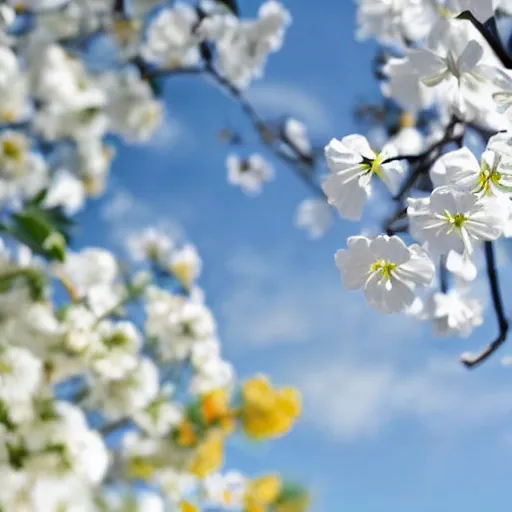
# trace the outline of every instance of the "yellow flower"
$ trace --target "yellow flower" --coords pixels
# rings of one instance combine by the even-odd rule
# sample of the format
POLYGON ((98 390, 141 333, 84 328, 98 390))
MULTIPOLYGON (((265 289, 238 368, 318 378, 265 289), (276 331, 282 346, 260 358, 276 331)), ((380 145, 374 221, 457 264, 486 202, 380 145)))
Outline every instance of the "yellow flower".
POLYGON ((199 508, 191 503, 187 501, 182 501, 180 504, 180 508, 181 512, 199 512, 199 508))
POLYGON ((301 413, 301 397, 299 392, 293 388, 274 389, 268 379, 264 376, 257 376, 245 382, 242 388, 243 401, 242 412, 242 421, 245 432, 251 437, 258 439, 266 439, 278 437, 288 432, 301 413))
POLYGON ((227 435, 229 435, 233 433, 236 427, 236 420, 237 411, 231 410, 229 406, 230 396, 226 390, 222 389, 218 389, 202 396, 201 399, 202 413, 206 423, 209 425, 216 423, 219 428, 227 435))
POLYGON ((282 488, 282 481, 279 475, 275 474, 270 474, 255 479, 250 483, 246 492, 248 502, 251 501, 264 505, 272 505, 278 497, 282 488))
POLYGON ((191 447, 197 444, 198 439, 193 425, 189 420, 184 420, 179 427, 178 430, 177 440, 180 445, 186 447, 191 447))
POLYGON ((221 419, 229 414, 229 395, 226 390, 218 389, 206 394, 201 397, 202 410, 205 421, 209 424, 221 419))
POLYGON ((306 494, 305 496, 287 501, 286 501, 275 506, 275 512, 305 512, 309 509, 310 503, 309 497, 306 494))
POLYGON ((198 445, 189 467, 190 472, 201 478, 205 477, 210 474, 216 471, 222 466, 224 458, 224 435, 218 430, 211 430, 203 441, 198 445))

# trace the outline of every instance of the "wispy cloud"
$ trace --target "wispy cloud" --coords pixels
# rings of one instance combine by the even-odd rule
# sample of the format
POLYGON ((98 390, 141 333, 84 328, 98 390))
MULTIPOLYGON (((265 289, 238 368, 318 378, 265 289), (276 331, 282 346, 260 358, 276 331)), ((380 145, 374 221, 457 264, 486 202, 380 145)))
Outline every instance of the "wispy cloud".
POLYGON ((382 429, 399 420, 414 420, 436 434, 448 434, 488 426, 509 416, 512 409, 512 396, 507 388, 489 383, 487 379, 467 374, 454 357, 440 359, 432 358, 422 366, 401 367, 390 362, 370 363, 362 360, 340 358, 330 363, 320 363, 316 369, 311 370, 304 375, 301 386, 307 403, 307 419, 318 428, 339 439, 347 441, 376 434, 382 429))
POLYGON ((230 282, 226 288, 221 310, 224 336, 227 341, 244 339, 244 347, 255 349, 264 349, 276 344, 287 343, 304 343, 327 335, 331 338, 335 329, 341 337, 342 326, 337 322, 339 318, 338 309, 342 295, 340 286, 336 274, 320 276, 312 269, 302 272, 297 277, 297 269, 289 268, 289 257, 283 252, 277 251, 264 257, 245 249, 236 252, 228 263, 231 273, 230 282))
POLYGON ((164 109, 162 123, 149 141, 145 143, 145 147, 154 151, 159 151, 166 152, 173 148, 178 146, 182 147, 183 144, 189 140, 189 134, 186 125, 171 111, 164 105, 164 109))
POLYGON ((109 192, 103 199, 103 204, 101 208, 100 214, 107 224, 111 235, 111 239, 118 248, 126 249, 126 241, 128 236, 133 233, 149 226, 157 227, 165 231, 176 240, 180 240, 184 237, 182 230, 178 224, 167 219, 163 221, 161 216, 151 203, 138 198, 126 188, 114 182, 109 192))
MULTIPOLYGON (((244 350, 267 350, 270 355, 278 343, 301 343, 299 351, 290 345, 290 362, 280 367, 278 378, 301 387, 305 398, 305 422, 343 442, 378 434, 384 429, 401 421, 415 421, 436 433, 445 433, 476 428, 502 420, 512 411, 512 396, 501 379, 490 379, 487 373, 468 373, 458 362, 459 352, 464 351, 466 344, 455 340, 433 341, 428 327, 406 316, 386 316, 371 311, 359 293, 343 291, 336 268, 298 268, 286 252, 277 249, 264 255, 259 255, 247 250, 237 251, 229 265, 233 274, 232 286, 228 288, 222 325, 228 340, 244 340, 244 350)), ((500 377, 507 376, 502 369, 500 377)))
POLYGON ((266 83, 261 85, 255 85, 248 91, 248 97, 259 110, 268 115, 280 116, 289 115, 297 118, 306 124, 312 133, 318 135, 328 135, 332 128, 333 124, 331 116, 321 101, 295 84, 281 83, 266 83))

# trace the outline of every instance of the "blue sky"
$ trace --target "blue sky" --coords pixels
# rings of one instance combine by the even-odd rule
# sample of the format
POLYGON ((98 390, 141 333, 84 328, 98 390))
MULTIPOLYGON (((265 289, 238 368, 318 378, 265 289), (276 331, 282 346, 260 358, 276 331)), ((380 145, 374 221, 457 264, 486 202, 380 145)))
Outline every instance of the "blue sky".
MULTIPOLYGON (((251 473, 274 469, 302 481, 313 490, 315 512, 423 512, 504 510, 509 502, 512 449, 512 372, 499 366, 497 358, 470 374, 456 362, 461 351, 478 349, 496 334, 492 318, 468 340, 433 338, 428 327, 401 317, 384 317, 370 311, 359 293, 343 291, 332 254, 361 226, 338 219, 326 238, 312 242, 292 225, 295 207, 309 193, 302 183, 276 161, 277 177, 258 198, 250 199, 226 183, 225 159, 230 149, 218 142, 217 131, 227 125, 241 132, 248 142, 240 151, 245 154, 260 149, 257 138, 236 105, 214 86, 192 77, 174 77, 166 83, 167 127, 149 147, 119 148, 110 193, 84 213, 81 239, 84 243, 120 245, 127 230, 161 222, 181 232, 197 245, 205 261, 201 284, 217 317, 225 351, 242 377, 264 370, 278 382, 296 385, 305 393, 305 415, 296 430, 285 439, 262 446, 239 442, 231 447, 231 463, 251 473)), ((351 114, 357 98, 376 99, 379 92, 370 72, 374 45, 354 42, 355 7, 350 0, 286 1, 294 19, 282 51, 270 58, 264 79, 254 83, 248 95, 262 112, 270 116, 293 115, 307 124, 315 144, 321 147, 330 139, 356 131, 351 114)), ((247 0, 239 2, 243 13, 254 13, 260 2, 247 0)), ((508 261, 505 249, 501 255, 502 265, 508 261)), ((508 276, 503 285, 510 289, 512 279, 508 276)))

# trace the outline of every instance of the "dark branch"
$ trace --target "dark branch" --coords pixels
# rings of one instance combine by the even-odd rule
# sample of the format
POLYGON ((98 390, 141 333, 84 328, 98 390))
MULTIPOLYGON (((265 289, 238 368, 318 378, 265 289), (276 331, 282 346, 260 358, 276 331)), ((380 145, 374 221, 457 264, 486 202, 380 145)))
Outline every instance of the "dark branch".
POLYGON ((492 242, 485 242, 485 250, 487 270, 490 286, 493 304, 498 322, 499 332, 498 336, 489 346, 485 348, 477 355, 463 355, 461 358, 462 363, 468 368, 473 368, 483 363, 506 341, 508 335, 509 325, 508 321, 505 315, 501 294, 495 260, 494 249, 492 242))
POLYGON ((489 31, 484 24, 479 21, 475 17, 470 11, 466 10, 459 15, 458 18, 470 21, 485 39, 491 47, 504 66, 508 69, 512 69, 512 59, 504 48, 498 33, 494 18, 491 18, 488 23, 490 23, 493 30, 494 34, 489 31))
POLYGON ((449 278, 448 272, 446 266, 446 257, 442 256, 440 260, 439 267, 439 277, 440 291, 444 294, 446 294, 448 290, 448 276, 449 278))

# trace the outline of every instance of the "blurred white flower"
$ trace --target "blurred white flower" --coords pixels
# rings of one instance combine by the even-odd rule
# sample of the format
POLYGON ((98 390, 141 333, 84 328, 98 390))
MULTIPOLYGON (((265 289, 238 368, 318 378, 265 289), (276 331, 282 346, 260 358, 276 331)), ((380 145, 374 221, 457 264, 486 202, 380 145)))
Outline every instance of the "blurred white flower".
POLYGON ((331 224, 333 219, 331 208, 324 199, 306 199, 301 202, 297 209, 295 222, 298 227, 306 230, 311 238, 315 239, 323 236, 331 224))
POLYGON ((261 191, 264 183, 272 180, 274 176, 274 169, 258 154, 254 154, 244 160, 235 155, 230 155, 227 160, 228 182, 235 186, 239 186, 243 191, 249 195, 258 195, 261 191))

